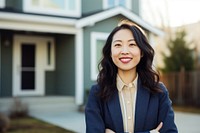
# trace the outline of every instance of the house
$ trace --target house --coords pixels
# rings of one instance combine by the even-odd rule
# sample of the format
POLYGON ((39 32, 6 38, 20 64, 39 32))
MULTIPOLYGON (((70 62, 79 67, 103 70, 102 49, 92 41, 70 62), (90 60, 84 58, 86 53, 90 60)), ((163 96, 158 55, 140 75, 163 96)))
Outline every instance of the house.
POLYGON ((58 0, 0 0, 0 61, 1 65, 0 72, 1 77, 0 82, 0 97, 13 97, 18 96, 23 97, 36 96, 40 97, 51 96, 74 96, 77 105, 81 105, 83 103, 85 90, 90 88, 93 83, 94 85, 98 72, 96 67, 101 55, 101 49, 108 35, 121 19, 130 19, 145 29, 150 39, 154 35, 161 35, 163 32, 144 21, 140 17, 140 1, 138 0, 58 0))

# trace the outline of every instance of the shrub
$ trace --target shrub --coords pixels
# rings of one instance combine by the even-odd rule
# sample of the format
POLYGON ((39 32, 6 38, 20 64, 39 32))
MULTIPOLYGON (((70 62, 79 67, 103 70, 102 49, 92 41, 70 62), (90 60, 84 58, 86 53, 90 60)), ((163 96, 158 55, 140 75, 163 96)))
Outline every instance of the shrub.
POLYGON ((2 113, 0 113, 0 133, 2 132, 3 133, 7 131, 9 127, 10 121, 9 117, 6 115, 2 113))
POLYGON ((28 110, 29 112, 28 107, 28 105, 24 103, 22 103, 20 99, 16 97, 15 99, 14 97, 14 102, 10 109, 10 118, 14 118, 25 117, 28 115, 28 110))

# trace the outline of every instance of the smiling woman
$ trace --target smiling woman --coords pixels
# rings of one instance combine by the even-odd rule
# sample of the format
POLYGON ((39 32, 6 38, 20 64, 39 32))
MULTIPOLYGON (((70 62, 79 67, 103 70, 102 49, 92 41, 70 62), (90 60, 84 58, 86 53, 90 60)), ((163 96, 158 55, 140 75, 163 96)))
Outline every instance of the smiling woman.
POLYGON ((142 29, 138 26, 130 21, 124 20, 116 27, 113 30, 109 35, 102 51, 103 57, 99 65, 100 71, 97 80, 97 85, 92 86, 88 99, 85 111, 86 117, 86 133, 119 133, 124 132, 135 133, 164 132, 177 133, 177 129, 174 120, 174 114, 166 87, 161 83, 159 81, 159 75, 152 69, 152 63, 154 55, 154 51, 147 39, 142 29))
MULTIPOLYGON (((136 71, 136 66, 139 62, 141 57, 141 51, 137 45, 133 36, 130 30, 126 29, 125 29, 118 31, 113 37, 113 41, 111 47, 111 56, 114 63, 119 69, 118 70, 118 74, 122 76, 125 72, 129 73, 131 71, 136 71)), ((135 80, 136 75, 134 75, 133 77, 135 80)), ((131 81, 134 79, 130 79, 131 81)))

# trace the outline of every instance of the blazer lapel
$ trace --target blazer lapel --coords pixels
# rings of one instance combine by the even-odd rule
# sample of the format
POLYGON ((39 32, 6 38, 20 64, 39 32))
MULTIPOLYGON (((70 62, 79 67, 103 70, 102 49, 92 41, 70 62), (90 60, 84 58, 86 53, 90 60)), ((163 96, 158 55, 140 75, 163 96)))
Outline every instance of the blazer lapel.
POLYGON ((123 131, 123 123, 121 109, 119 101, 118 91, 116 90, 113 96, 108 102, 108 107, 110 115, 111 115, 112 121, 117 132, 118 131, 123 131))
POLYGON ((140 130, 144 129, 145 125, 145 121, 147 120, 145 120, 148 109, 148 105, 150 96, 150 92, 146 89, 143 87, 142 87, 140 79, 138 77, 138 87, 136 101, 135 117, 135 129, 136 131, 140 131, 140 130))

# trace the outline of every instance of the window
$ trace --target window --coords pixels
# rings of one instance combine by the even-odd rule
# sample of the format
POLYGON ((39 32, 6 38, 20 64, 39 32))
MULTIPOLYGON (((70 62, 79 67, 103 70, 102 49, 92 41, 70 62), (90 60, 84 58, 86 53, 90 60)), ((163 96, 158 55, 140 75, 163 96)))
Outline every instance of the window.
POLYGON ((0 0, 0 8, 4 8, 5 6, 5 0, 0 0))
POLYGON ((46 49, 45 47, 46 53, 46 57, 45 55, 46 59, 46 68, 45 66, 46 70, 54 70, 55 68, 55 47, 54 40, 53 39, 49 39, 48 41, 47 39, 46 45, 46 49))
POLYGON ((54 15, 67 16, 80 17, 80 0, 24 0, 23 3, 23 8, 25 12, 41 13, 43 14, 54 15))
POLYGON ((108 33, 96 32, 92 32, 91 35, 91 78, 92 80, 96 80, 97 79, 98 71, 98 65, 102 57, 102 49, 108 36, 108 33))
POLYGON ((131 9, 131 0, 103 0, 103 5, 104 9, 112 8, 113 7, 118 6, 122 6, 128 9, 131 9))

